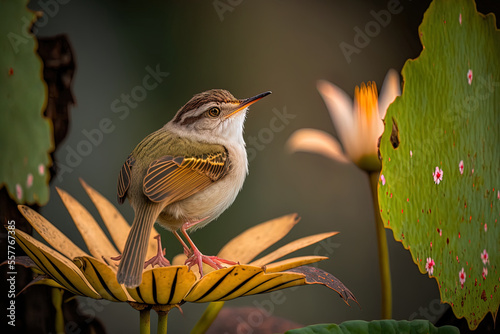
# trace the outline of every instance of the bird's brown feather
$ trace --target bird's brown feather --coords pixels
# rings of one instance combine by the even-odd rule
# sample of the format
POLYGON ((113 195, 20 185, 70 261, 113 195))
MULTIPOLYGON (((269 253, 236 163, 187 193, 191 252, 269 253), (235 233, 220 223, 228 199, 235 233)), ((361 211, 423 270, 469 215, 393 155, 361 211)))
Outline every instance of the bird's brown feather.
POLYGON ((127 192, 130 186, 131 180, 131 172, 132 168, 135 163, 135 159, 132 154, 128 156, 126 161, 123 165, 120 171, 118 181, 118 191, 117 193, 118 201, 121 205, 126 200, 127 192))
POLYGON ((229 161, 227 151, 192 157, 179 157, 167 156, 163 157, 154 161, 150 164, 143 181, 143 190, 145 195, 153 202, 162 202, 167 201, 170 203, 184 199, 205 188, 214 182, 225 176, 229 168, 229 161))

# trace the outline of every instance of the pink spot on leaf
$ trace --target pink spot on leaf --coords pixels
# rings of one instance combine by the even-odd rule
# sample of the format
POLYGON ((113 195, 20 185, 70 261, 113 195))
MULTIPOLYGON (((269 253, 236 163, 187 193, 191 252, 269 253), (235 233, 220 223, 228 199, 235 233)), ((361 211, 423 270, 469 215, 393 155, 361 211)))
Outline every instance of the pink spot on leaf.
POLYGON ((27 177, 26 185, 28 189, 29 188, 32 186, 33 182, 33 176, 30 172, 27 177))
POLYGON ((434 182, 439 185, 443 178, 443 170, 438 167, 436 167, 434 172, 433 174, 434 182))
POLYGON ((459 17, 459 22, 461 26, 462 24, 462 16, 460 12, 459 17))
POLYGON ((382 173, 380 177, 382 184, 383 185, 385 185, 386 181, 384 176, 382 173))
POLYGON ((429 275, 433 275, 433 270, 435 265, 435 261, 431 258, 430 257, 426 259, 426 263, 425 268, 429 275))
POLYGON ((486 277, 488 274, 488 269, 485 267, 483 267, 482 274, 483 279, 486 279, 486 277))
POLYGON ((21 186, 19 185, 21 184, 16 184, 16 194, 18 199, 21 200, 23 195, 23 191, 21 186))
POLYGON ((459 273, 459 280, 462 288, 462 290, 466 279, 466 275, 465 274, 463 266, 461 270, 459 273))
POLYGON ((487 222, 486 224, 485 222, 484 227, 485 232, 487 232, 487 222))
POLYGON ((484 265, 486 265, 489 261, 489 257, 487 252, 485 248, 481 254, 481 258, 484 265))
POLYGON ((464 170, 464 164, 462 159, 459 163, 459 168, 460 174, 463 174, 464 170))
POLYGON ((39 164, 38 169, 38 171, 40 175, 44 175, 45 171, 45 166, 43 164, 39 164))
POLYGON ((471 85, 473 77, 473 73, 471 69, 469 69, 467 73, 468 84, 471 85))

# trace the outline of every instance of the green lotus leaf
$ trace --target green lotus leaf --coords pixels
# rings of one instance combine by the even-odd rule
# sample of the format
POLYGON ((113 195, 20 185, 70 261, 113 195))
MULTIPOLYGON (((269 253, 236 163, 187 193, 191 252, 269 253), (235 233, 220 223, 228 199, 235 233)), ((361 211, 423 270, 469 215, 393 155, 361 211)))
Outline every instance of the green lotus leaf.
POLYGON ((497 220, 500 212, 500 152, 498 145, 500 137, 500 32, 496 29, 495 16, 491 14, 485 16, 477 12, 473 0, 452 1, 436 0, 429 6, 419 30, 423 50, 418 58, 407 62, 402 71, 404 81, 403 94, 389 107, 385 120, 385 129, 379 146, 383 165, 378 188, 381 215, 385 226, 393 230, 394 238, 408 249, 421 272, 435 278, 439 287, 442 301, 450 304, 456 316, 466 318, 471 329, 475 329, 489 311, 495 319, 499 305, 500 227, 497 220))
POLYGON ((52 163, 49 154, 53 149, 52 122, 42 116, 47 102, 47 88, 42 75, 43 64, 36 51, 38 46, 34 35, 29 32, 31 25, 36 19, 35 13, 27 9, 26 1, 7 1, 2 3, 2 18, 0 22, 0 31, 4 32, 4 38, 0 39, 0 87, 2 87, 0 95, 0 147, 2 147, 2 163, 0 169, 0 185, 4 184, 12 198, 19 203, 36 203, 42 205, 48 202, 49 190, 48 184, 49 178, 47 167, 52 163))
POLYGON ((324 324, 314 325, 288 331, 284 334, 348 334, 353 333, 360 334, 399 333, 418 334, 422 333, 435 334, 458 334, 459 330, 455 327, 449 326, 445 326, 437 328, 433 324, 426 320, 403 321, 389 320, 378 320, 369 322, 360 320, 355 320, 351 321, 347 321, 339 325, 335 324, 324 324))

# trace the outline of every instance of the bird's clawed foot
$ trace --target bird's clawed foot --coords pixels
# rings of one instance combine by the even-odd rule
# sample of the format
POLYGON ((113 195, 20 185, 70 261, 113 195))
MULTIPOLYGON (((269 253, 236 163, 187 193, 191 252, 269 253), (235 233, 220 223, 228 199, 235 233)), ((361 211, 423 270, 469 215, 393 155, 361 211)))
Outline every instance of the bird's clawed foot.
POLYGON ((176 231, 173 233, 182 245, 187 259, 185 263, 191 270, 191 266, 198 265, 200 277, 203 277, 203 263, 208 265, 217 270, 223 268, 222 264, 235 265, 239 263, 228 260, 220 258, 216 256, 207 256, 202 254, 195 245, 187 233, 187 229, 205 220, 206 218, 197 221, 184 223, 181 228, 181 232, 187 240, 189 244, 189 246, 185 243, 176 231))
POLYGON ((203 277, 203 263, 208 265, 217 270, 223 268, 222 264, 235 265, 238 263, 232 261, 220 258, 216 256, 208 256, 204 255, 196 248, 193 250, 189 250, 189 252, 185 252, 185 255, 189 257, 184 263, 190 268, 195 265, 198 265, 199 270, 200 274, 200 277, 203 277))
POLYGON ((158 235, 154 238, 158 240, 158 250, 157 254, 147 261, 146 261, 144 265, 144 269, 146 269, 146 267, 150 265, 151 265, 153 269, 155 265, 162 267, 170 266, 171 265, 169 261, 164 257, 166 253, 166 249, 162 249, 161 241, 161 237, 162 236, 158 235))

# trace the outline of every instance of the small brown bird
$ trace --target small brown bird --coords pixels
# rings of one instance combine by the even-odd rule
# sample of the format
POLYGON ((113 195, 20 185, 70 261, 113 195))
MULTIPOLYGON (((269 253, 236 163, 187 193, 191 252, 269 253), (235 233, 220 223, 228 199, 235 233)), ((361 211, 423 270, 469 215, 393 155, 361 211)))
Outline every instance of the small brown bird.
MULTIPOLYGON (((203 277, 202 262, 216 268, 221 268, 221 263, 236 264, 227 260, 201 254, 188 235, 187 230, 191 231, 202 227, 215 219, 232 204, 241 188, 248 171, 248 163, 243 136, 243 126, 249 106, 272 92, 265 92, 247 99, 239 100, 226 90, 214 89, 196 95, 177 112, 174 118, 160 129, 150 134, 137 145, 121 168, 118 180, 118 200, 121 205, 127 197, 134 210, 135 216, 121 259, 117 274, 118 282, 128 287, 137 287, 141 282, 147 248, 147 239, 156 220, 163 227, 172 231, 181 243, 188 258, 185 263, 190 267, 197 264, 203 277), (177 232, 179 228, 190 246, 187 246, 177 232)), ((158 254, 145 264, 168 264, 159 246, 158 254)))

